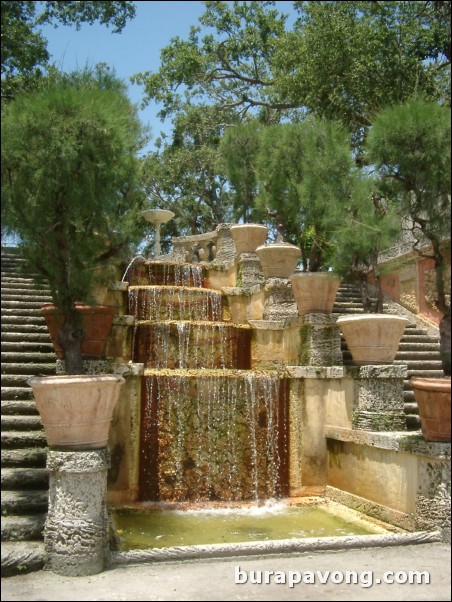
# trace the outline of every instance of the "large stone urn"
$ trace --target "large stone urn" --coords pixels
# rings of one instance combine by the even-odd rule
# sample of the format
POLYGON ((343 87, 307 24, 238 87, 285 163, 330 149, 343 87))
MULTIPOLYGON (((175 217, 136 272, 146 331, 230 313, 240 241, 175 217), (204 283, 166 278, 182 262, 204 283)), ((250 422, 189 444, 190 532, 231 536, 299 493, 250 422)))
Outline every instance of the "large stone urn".
POLYGON ((421 378, 413 377, 410 381, 418 407, 422 433, 425 440, 435 442, 451 442, 451 378, 421 378))
POLYGON ((236 247, 236 252, 238 256, 243 253, 254 253, 258 247, 264 244, 267 236, 268 230, 266 226, 258 224, 235 224, 230 227, 230 231, 236 247))
POLYGON ((109 426, 124 378, 118 375, 88 376, 68 376, 32 377, 27 381, 33 390, 37 408, 41 416, 50 449, 47 458, 47 468, 49 472, 49 503, 44 532, 44 540, 48 567, 58 574, 68 576, 84 576, 99 573, 108 566, 109 558, 108 535, 108 516, 106 502, 109 455, 107 445, 109 426))
POLYGON ((332 311, 336 296, 341 280, 338 276, 328 272, 296 272, 290 276, 293 292, 297 305, 299 316, 311 313, 323 313, 330 314, 332 311))
MULTIPOLYGON (((97 359, 103 356, 105 345, 112 326, 113 320, 117 313, 117 307, 106 305, 98 305, 92 306, 80 303, 76 303, 76 311, 81 315, 82 319, 83 339, 81 345, 81 351, 84 358, 97 359)), ((56 354, 58 358, 63 358, 63 351, 57 340, 58 334, 64 323, 64 317, 59 309, 54 304, 46 304, 41 307, 41 311, 44 316, 54 348, 56 354)))
POLYGON ((398 347, 406 326, 409 322, 408 318, 386 314, 360 314, 348 316, 340 316, 337 321, 337 325, 340 329, 346 341, 354 362, 357 366, 388 364, 393 363, 398 347))
POLYGON ((120 388, 125 381, 120 375, 63 375, 65 376, 33 377, 26 382, 32 387, 37 407, 43 423, 48 444, 51 448, 78 449, 97 449, 106 447, 108 439, 108 433, 113 411, 119 397, 120 388))
POLYGON ((261 245, 255 249, 261 263, 265 279, 274 278, 282 278, 287 279, 294 273, 301 255, 301 249, 289 243, 282 242, 272 243, 273 244, 261 245))

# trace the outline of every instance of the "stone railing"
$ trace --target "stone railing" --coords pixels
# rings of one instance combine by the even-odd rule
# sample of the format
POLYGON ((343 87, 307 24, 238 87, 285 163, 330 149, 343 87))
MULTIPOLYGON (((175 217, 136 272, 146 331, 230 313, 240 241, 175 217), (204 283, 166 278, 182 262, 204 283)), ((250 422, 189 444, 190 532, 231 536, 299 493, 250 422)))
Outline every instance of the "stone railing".
POLYGON ((236 254, 235 245, 230 232, 230 228, 231 224, 219 224, 215 230, 207 233, 196 235, 177 237, 172 237, 173 249, 171 254, 161 259, 172 261, 194 263, 198 263, 202 262, 209 263, 223 262, 228 263, 234 261, 236 254))

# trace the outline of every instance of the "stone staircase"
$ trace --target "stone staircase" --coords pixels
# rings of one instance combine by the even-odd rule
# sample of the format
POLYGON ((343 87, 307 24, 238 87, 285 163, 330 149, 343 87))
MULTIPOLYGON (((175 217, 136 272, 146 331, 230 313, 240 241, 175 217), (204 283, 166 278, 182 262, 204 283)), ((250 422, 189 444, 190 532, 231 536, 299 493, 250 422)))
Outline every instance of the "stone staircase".
POLYGON ((1 380, 1 463, 2 469, 1 482, 2 494, 1 498, 2 520, 1 532, 2 544, 2 576, 34 570, 43 566, 44 554, 42 532, 47 509, 48 491, 48 477, 46 469, 46 441, 41 421, 35 405, 31 389, 26 382, 30 376, 54 374, 56 358, 40 308, 45 303, 51 301, 48 288, 34 276, 26 271, 16 249, 1 247, 1 285, 2 289, 1 310, 1 357, 2 361, 1 380))
MULTIPOLYGON (((443 376, 439 347, 439 339, 428 334, 426 329, 418 328, 414 322, 406 326, 394 363, 407 365, 408 371, 408 377, 404 382, 404 408, 406 416, 407 429, 411 431, 420 430, 420 425, 417 405, 414 399, 414 394, 408 379, 413 376, 432 377, 439 377, 443 376)), ((335 304, 332 312, 337 315, 344 314, 356 314, 363 313, 361 290, 358 285, 348 284, 342 284, 337 294, 335 304)), ((344 364, 352 364, 352 358, 344 339, 342 337, 342 348, 344 364)), ((388 311, 388 306, 384 304, 384 311, 388 311)))

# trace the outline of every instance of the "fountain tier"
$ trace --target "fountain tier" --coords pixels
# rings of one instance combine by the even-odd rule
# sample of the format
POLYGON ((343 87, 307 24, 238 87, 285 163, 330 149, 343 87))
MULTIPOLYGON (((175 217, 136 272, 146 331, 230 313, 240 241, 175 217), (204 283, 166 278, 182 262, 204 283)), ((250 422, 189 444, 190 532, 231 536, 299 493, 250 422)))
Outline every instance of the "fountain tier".
POLYGON ((277 374, 259 373, 252 371, 202 370, 185 371, 181 370, 149 371, 145 372, 145 384, 142 402, 141 470, 140 499, 166 501, 257 500, 287 495, 288 449, 287 404, 287 381, 277 374))
POLYGON ((250 369, 250 362, 251 328, 247 325, 236 325, 225 322, 179 321, 165 321, 163 322, 141 322, 137 324, 134 340, 134 361, 143 363, 146 368, 183 368, 187 369, 198 368, 250 369))
POLYGON ((187 320, 218 321, 222 320, 222 296, 221 292, 209 289, 197 288, 190 288, 179 286, 129 286, 129 313, 133 315, 136 320, 162 321, 171 320, 187 320))

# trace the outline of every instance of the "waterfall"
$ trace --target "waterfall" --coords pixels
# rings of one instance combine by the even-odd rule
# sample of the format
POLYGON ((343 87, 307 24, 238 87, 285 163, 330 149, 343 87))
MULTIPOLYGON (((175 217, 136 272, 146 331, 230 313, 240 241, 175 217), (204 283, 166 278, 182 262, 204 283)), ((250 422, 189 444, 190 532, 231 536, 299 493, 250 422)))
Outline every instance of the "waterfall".
POLYGON ((136 317, 133 340, 134 360, 145 364, 142 410, 140 473, 140 498, 144 501, 228 501, 259 500, 287 495, 287 381, 276 372, 251 370, 251 330, 249 325, 222 321, 222 292, 198 286, 203 282, 202 271, 192 266, 151 262, 154 273, 149 276, 152 284, 132 284, 129 288, 129 311, 136 317))

